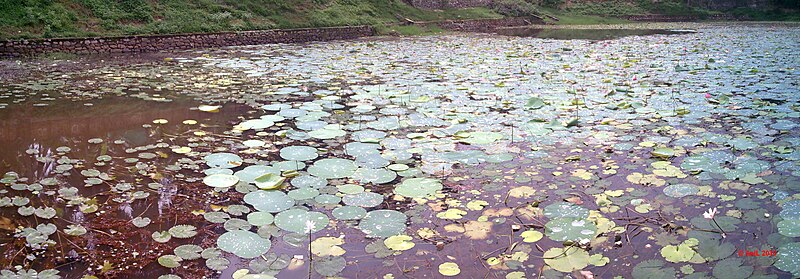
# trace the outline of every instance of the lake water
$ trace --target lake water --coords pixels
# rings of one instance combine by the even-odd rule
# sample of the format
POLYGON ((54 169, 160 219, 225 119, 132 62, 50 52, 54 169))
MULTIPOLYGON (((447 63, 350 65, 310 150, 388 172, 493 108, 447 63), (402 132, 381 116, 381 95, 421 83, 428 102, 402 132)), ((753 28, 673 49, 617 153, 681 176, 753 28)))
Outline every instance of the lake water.
POLYGON ((143 54, 0 61, 0 190, 0 262, 3 277, 24 274, 70 278, 306 278, 565 278, 790 278, 800 276, 800 149, 800 84, 800 24, 688 23, 610 26, 586 26, 569 29, 505 29, 498 34, 464 34, 238 47, 143 54))

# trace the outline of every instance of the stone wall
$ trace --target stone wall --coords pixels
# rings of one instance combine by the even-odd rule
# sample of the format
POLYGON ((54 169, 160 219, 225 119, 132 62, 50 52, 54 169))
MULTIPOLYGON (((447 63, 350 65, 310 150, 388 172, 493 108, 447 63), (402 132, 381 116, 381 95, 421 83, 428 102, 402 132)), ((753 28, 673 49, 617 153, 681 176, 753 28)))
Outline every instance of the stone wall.
POLYGON ((171 50, 228 46, 251 45, 274 43, 297 43, 313 41, 321 41, 351 39, 375 35, 375 30, 370 26, 353 26, 348 27, 315 28, 234 32, 195 34, 136 36, 85 38, 46 39, 0 41, 0 57, 30 56, 40 54, 58 52, 84 54, 103 53, 146 52, 164 50, 171 50))
MULTIPOLYGON (((173 50, 230 46, 252 45, 276 43, 297 43, 317 41, 343 40, 376 35, 375 29, 370 26, 344 27, 272 30, 195 34, 138 36, 83 38, 45 39, 0 41, 0 58, 27 56, 57 52, 81 54, 147 52, 166 50, 173 50)), ((500 27, 521 26, 537 23, 536 19, 514 18, 502 18, 500 19, 486 19, 422 22, 413 23, 424 26, 431 26, 435 25, 447 30, 458 31, 473 31, 484 32, 493 30, 500 27)))
POLYGON ((434 10, 435 9, 454 9, 474 7, 489 7, 493 2, 493 0, 406 0, 407 3, 417 8, 424 9, 434 10))

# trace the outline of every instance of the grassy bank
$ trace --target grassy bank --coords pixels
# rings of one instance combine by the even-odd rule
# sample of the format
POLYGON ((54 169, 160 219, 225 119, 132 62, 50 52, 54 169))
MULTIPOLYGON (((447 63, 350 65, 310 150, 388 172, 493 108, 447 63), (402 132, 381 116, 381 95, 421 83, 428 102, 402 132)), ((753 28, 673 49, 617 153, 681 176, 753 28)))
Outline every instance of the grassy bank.
POLYGON ((477 8, 436 11, 427 11, 412 7, 398 0, 169 0, 0 0, 0 38, 8 39, 19 38, 99 36, 143 34, 162 34, 291 28, 356 25, 371 25, 396 22, 403 17, 420 21, 450 19, 493 18, 502 16, 488 8, 477 8))

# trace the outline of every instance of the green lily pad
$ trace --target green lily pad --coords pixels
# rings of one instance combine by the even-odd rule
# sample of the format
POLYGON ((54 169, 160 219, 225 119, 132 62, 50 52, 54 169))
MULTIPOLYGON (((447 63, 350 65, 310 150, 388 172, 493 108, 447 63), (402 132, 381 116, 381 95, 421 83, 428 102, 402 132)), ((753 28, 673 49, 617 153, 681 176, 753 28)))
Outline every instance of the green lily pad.
POLYGON ((269 190, 279 188, 287 178, 277 174, 272 173, 268 173, 259 177, 254 180, 256 186, 264 190, 269 190))
POLYGON ((201 258, 200 253, 204 250, 200 246, 192 244, 186 244, 178 246, 173 250, 174 254, 184 260, 193 260, 201 258))
POLYGON ((263 190, 259 190, 246 194, 244 197, 244 201, 260 211, 275 213, 283 211, 292 207, 295 203, 295 201, 283 192, 274 190, 267 191, 263 190))
POLYGON ((792 237, 796 237, 800 236, 800 218, 793 218, 789 219, 784 219, 780 221, 777 225, 779 233, 785 236, 792 237))
POLYGON ((556 270, 563 272, 570 272, 583 269, 589 265, 591 258, 588 252, 582 249, 573 247, 567 247, 563 248, 551 248, 543 253, 544 262, 549 266, 556 270))
POLYGON ((471 132, 468 137, 460 140, 462 142, 470 144, 475 145, 489 144, 494 142, 503 138, 502 134, 494 132, 471 132))
POLYGON ((677 198, 681 198, 690 195, 694 195, 698 193, 700 189, 696 185, 690 184, 677 184, 668 186, 663 189, 664 194, 670 197, 677 198))
POLYGON ((267 212, 253 212, 247 215, 247 222, 251 225, 259 227, 271 224, 273 223, 274 219, 273 215, 267 212))
POLYGON ((367 213, 367 214, 359 223, 358 228, 369 237, 389 237, 389 236, 402 234, 406 228, 406 224, 407 216, 399 211, 391 210, 376 210, 367 213))
POLYGON ((184 239, 185 238, 190 238, 196 235, 197 234, 196 229, 196 227, 191 225, 176 225, 169 229, 168 231, 172 237, 184 239))
POLYGON ((315 162, 312 166, 307 169, 309 173, 314 176, 326 179, 332 179, 349 177, 353 175, 357 168, 356 164, 351 160, 335 158, 329 158, 327 159, 322 159, 315 162))
POLYGON ((207 176, 203 179, 203 183, 209 186, 219 188, 224 188, 231 187, 235 185, 239 182, 239 177, 229 174, 214 174, 207 176))
POLYGON ((344 258, 339 256, 333 257, 327 256, 329 257, 324 257, 314 260, 313 266, 315 271, 321 275, 329 277, 333 277, 344 269, 346 265, 346 262, 344 258))
POLYGON ((296 233, 314 233, 326 227, 329 221, 328 217, 324 213, 308 211, 300 209, 291 209, 278 213, 275 217, 274 223, 278 227, 284 230, 296 233))
POLYGON ((589 210, 585 208, 571 203, 563 202, 558 202, 549 205, 545 207, 543 213, 545 217, 552 218, 569 218, 584 219, 588 218, 589 214, 589 210))
POLYGON ((664 267, 665 263, 664 261, 655 259, 651 260, 646 260, 641 262, 634 267, 632 271, 632 277, 635 279, 671 279, 676 278, 676 270, 671 267, 664 267))
POLYGON ((718 262, 714 267, 712 273, 716 278, 720 278, 743 279, 748 278, 752 274, 754 270, 752 266, 744 265, 744 259, 740 258, 728 258, 718 262))
POLYGON ((243 160, 238 155, 230 153, 216 153, 205 156, 204 159, 207 165, 212 168, 232 168, 237 167, 241 165, 243 160))
POLYGON ((343 199, 344 204, 352 206, 364 207, 368 208, 377 206, 381 204, 384 200, 384 196, 380 194, 372 192, 361 192, 361 193, 345 195, 343 199))
POLYGON ((434 194, 444 187, 438 179, 428 178, 411 178, 402 181, 395 189, 394 192, 399 195, 412 198, 422 198, 427 197, 434 194))
POLYGON ((271 246, 271 242, 252 232, 240 230, 236 230, 234 231, 229 231, 221 235, 217 240, 217 246, 224 251, 232 253, 239 257, 248 259, 257 257, 267 252, 271 246))
POLYGON ((168 268, 175 268, 179 266, 180 266, 180 261, 182 261, 183 260, 179 257, 174 255, 162 255, 157 260, 160 265, 165 267, 168 268))
POLYGON ((545 232, 548 237, 556 241, 567 241, 565 240, 579 241, 589 239, 589 240, 593 239, 597 231, 597 228, 594 223, 585 219, 569 218, 555 218, 545 224, 545 232))
POLYGON ((276 175, 280 175, 280 170, 273 167, 262 165, 251 165, 241 170, 236 172, 235 175, 241 179, 239 180, 249 183, 254 183, 256 179, 266 174, 271 173, 276 175))
POLYGON ((280 150, 280 157, 286 160, 293 161, 306 161, 316 159, 318 156, 317 149, 313 147, 307 146, 288 146, 290 147, 285 147, 280 150))
POLYGON ((539 109, 545 106, 545 104, 544 100, 538 97, 532 97, 528 99, 526 105, 525 103, 525 108, 535 110, 535 109, 539 109))
POLYGON ((356 206, 342 206, 344 207, 339 207, 333 210, 332 213, 333 217, 339 220, 357 220, 362 218, 366 216, 367 212, 364 208, 356 206))
POLYGON ((397 176, 396 172, 381 168, 374 169, 368 168, 358 168, 353 175, 353 179, 359 180, 362 183, 366 183, 381 184, 388 183, 394 180, 397 176))
POLYGON ((660 250, 661 254, 667 261, 675 263, 686 262, 692 259, 695 255, 696 251, 692 247, 685 243, 677 245, 668 245, 664 247, 660 250))
POLYGON ((800 242, 793 242, 782 245, 778 250, 777 259, 774 266, 781 270, 791 273, 795 277, 800 277, 800 242))

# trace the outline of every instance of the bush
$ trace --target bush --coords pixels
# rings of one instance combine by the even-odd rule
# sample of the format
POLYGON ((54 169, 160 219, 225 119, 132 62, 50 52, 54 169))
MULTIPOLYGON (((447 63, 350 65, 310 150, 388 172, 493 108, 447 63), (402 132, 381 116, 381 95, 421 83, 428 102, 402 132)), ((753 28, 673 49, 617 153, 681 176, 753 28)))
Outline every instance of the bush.
POLYGON ((501 0, 494 3, 493 7, 497 13, 507 16, 516 17, 528 16, 540 14, 535 5, 531 3, 524 0, 501 0))

